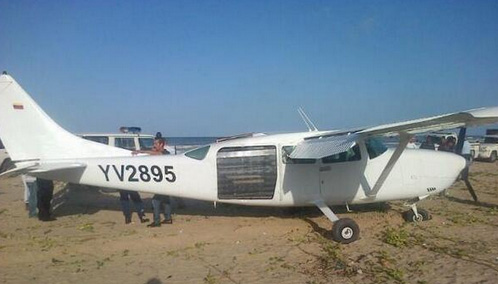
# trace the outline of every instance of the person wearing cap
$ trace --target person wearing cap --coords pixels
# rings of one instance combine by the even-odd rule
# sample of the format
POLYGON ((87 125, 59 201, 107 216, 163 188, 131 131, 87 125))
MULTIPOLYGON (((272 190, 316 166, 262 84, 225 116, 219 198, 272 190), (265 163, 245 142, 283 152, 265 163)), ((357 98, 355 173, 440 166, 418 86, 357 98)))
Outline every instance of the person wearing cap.
MULTIPOLYGON (((159 194, 155 194, 152 199, 153 213, 153 222, 146 226, 151 227, 159 227, 163 224, 172 224, 171 209, 171 201, 169 196, 159 194), (160 216, 161 210, 162 206, 165 219, 161 223, 161 218, 160 216)), ((161 155, 170 154, 168 150, 165 149, 166 142, 161 133, 157 132, 154 140, 154 144, 152 150, 139 150, 131 152, 135 155, 140 153, 152 155, 161 155)))

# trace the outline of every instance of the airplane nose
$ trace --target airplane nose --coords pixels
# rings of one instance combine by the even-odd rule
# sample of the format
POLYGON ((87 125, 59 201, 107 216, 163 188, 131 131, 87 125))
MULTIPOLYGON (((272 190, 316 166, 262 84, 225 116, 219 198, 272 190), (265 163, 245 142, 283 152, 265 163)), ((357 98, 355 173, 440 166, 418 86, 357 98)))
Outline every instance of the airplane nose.
POLYGON ((425 165, 423 170, 426 176, 441 178, 447 178, 455 180, 466 166, 466 160, 461 156, 453 153, 438 151, 433 151, 429 152, 425 152, 426 156, 425 165))
POLYGON ((456 174, 457 178, 462 171, 466 166, 467 168, 467 160, 461 156, 459 155, 455 155, 453 156, 454 160, 454 170, 456 174))

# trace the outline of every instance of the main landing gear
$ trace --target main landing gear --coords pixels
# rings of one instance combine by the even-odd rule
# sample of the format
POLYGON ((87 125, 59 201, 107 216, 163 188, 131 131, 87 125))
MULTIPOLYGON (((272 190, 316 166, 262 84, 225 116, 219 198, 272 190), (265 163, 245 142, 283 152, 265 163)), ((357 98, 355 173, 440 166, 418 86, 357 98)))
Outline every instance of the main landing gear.
POLYGON ((337 242, 344 244, 352 243, 358 239, 360 234, 360 230, 359 227, 355 221, 349 218, 345 218, 339 219, 327 205, 322 201, 316 201, 315 204, 326 216, 329 220, 333 222, 332 231, 332 239, 337 242))

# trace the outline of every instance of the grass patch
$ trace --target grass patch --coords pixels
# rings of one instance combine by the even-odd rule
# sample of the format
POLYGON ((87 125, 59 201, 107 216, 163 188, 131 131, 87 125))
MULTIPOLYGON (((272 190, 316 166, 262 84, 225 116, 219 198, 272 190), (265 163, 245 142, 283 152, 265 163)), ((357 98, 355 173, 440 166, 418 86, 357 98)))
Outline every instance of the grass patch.
POLYGON ((411 246, 410 238, 410 234, 405 230, 402 228, 387 228, 387 229, 381 232, 382 236, 382 240, 385 244, 386 243, 395 247, 401 248, 409 246, 411 246))
POLYGON ((207 275, 203 278, 204 283, 209 284, 213 284, 217 283, 217 281, 215 277, 211 273, 211 271, 209 271, 207 275))
POLYGON ((82 231, 89 232, 94 232, 94 230, 93 223, 86 223, 82 225, 78 228, 78 229, 82 231))

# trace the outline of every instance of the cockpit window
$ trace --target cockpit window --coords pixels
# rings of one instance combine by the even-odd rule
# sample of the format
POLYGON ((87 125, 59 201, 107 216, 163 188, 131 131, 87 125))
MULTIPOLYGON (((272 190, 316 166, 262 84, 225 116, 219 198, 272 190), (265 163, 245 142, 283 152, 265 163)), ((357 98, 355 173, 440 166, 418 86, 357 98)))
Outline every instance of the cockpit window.
POLYGON ((387 151, 387 147, 384 144, 381 139, 373 137, 365 140, 365 145, 370 158, 370 159, 374 159, 382 154, 386 151, 387 151))
POLYGON ((206 156, 210 148, 209 144, 208 146, 206 146, 189 151, 190 152, 185 153, 185 156, 198 160, 203 160, 206 156))
POLYGON ((359 145, 355 145, 354 147, 348 149, 347 151, 336 154, 323 158, 322 161, 324 164, 333 163, 338 163, 352 161, 357 161, 361 160, 361 154, 360 150, 359 145))
POLYGON ((282 148, 282 162, 285 164, 313 164, 317 161, 314 159, 293 159, 288 156, 292 153, 293 149, 294 151, 295 146, 285 146, 283 147, 282 148))

